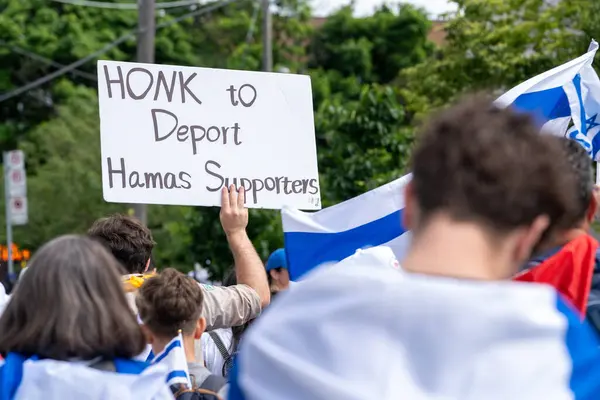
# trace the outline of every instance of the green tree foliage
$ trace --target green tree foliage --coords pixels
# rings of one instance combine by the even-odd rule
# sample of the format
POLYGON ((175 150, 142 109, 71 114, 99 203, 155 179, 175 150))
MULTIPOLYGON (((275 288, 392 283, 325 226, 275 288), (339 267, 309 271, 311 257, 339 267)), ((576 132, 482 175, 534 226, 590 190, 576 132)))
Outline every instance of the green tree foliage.
POLYGON ((342 8, 328 18, 324 24, 316 33, 312 43, 312 66, 337 71, 344 76, 356 76, 367 82, 387 83, 395 78, 400 70, 423 61, 434 47, 426 39, 431 26, 424 12, 409 5, 403 4, 394 9, 384 5, 371 16, 362 18, 354 18, 352 5, 342 8))
POLYGON ((457 96, 469 91, 491 90, 499 94, 520 82, 552 68, 583 53, 589 44, 590 38, 583 29, 592 30, 590 22, 581 11, 592 6, 593 0, 551 2, 546 0, 454 0, 459 10, 446 24, 447 42, 435 55, 418 65, 403 72, 399 82, 410 108, 420 113, 446 104, 457 96))
POLYGON ((396 89, 390 86, 372 85, 363 85, 358 100, 349 101, 337 100, 323 103, 316 114, 317 134, 319 146, 319 163, 323 202, 325 206, 343 201, 396 179, 402 175, 408 159, 413 137, 408 118, 400 102, 400 97, 396 89))
MULTIPOLYGON (((137 24, 137 14, 135 10, 117 10, 78 6, 43 0, 0 0, 0 66, 0 92, 4 93, 33 81, 58 68, 14 50, 24 49, 63 65, 69 64, 89 55, 127 33, 133 32, 137 24)), ((0 147, 4 149, 14 148, 21 137, 38 124, 49 119, 56 110, 56 105, 63 102, 65 93, 54 90, 63 79, 57 79, 3 103, 1 108, 0 147)), ((156 32, 156 59, 158 63, 193 65, 198 61, 198 55, 193 51, 186 28, 194 22, 187 20, 156 32)), ((135 60, 135 35, 120 45, 104 53, 100 58, 130 61, 135 60)), ((67 78, 73 82, 95 88, 96 84, 93 78, 96 72, 95 60, 81 66, 80 70, 92 76, 92 80, 76 73, 69 74, 67 78)), ((159 12, 158 23, 173 19, 169 13, 163 16, 159 12)))
POLYGON ((57 108, 57 117, 38 126, 28 133, 28 139, 21 141, 21 149, 25 152, 28 171, 28 195, 29 221, 28 225, 15 228, 15 242, 35 249, 48 240, 58 235, 70 233, 84 233, 98 216, 126 210, 122 205, 105 203, 102 199, 102 189, 100 161, 99 126, 96 95, 92 90, 74 87, 68 83, 57 86, 56 91, 69 92, 68 100, 57 108))

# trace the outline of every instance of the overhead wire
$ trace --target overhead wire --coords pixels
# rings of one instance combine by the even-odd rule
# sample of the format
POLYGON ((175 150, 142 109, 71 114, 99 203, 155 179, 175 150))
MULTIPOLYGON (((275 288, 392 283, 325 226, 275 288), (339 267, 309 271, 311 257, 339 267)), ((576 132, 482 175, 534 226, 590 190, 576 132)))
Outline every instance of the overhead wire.
MULTIPOLYGON (((121 3, 87 0, 51 0, 59 3, 72 5, 90 7, 109 9, 128 10, 137 10, 138 6, 137 3, 121 3)), ((155 4, 155 9, 164 9, 194 5, 200 5, 200 0, 178 0, 180 1, 160 2, 155 4)))
MULTIPOLYGON (((25 92, 35 88, 68 73, 86 63, 126 41, 134 37, 139 33, 145 32, 146 28, 135 29, 123 35, 114 41, 106 45, 99 50, 92 53, 87 56, 57 70, 32 82, 15 89, 7 93, 0 95, 0 103, 8 100, 25 92)), ((205 14, 230 4, 239 0, 223 0, 208 6, 183 15, 172 20, 156 25, 157 30, 173 25, 180 22, 185 19, 205 14)))
MULTIPOLYGON (((37 61, 39 61, 51 66, 58 68, 66 67, 64 65, 54 61, 45 57, 16 45, 12 45, 7 43, 3 41, 0 41, 0 45, 6 46, 7 47, 14 52, 25 56, 37 61)), ((95 75, 85 72, 77 70, 73 70, 69 72, 76 76, 82 77, 90 80, 97 81, 97 77, 95 75)))

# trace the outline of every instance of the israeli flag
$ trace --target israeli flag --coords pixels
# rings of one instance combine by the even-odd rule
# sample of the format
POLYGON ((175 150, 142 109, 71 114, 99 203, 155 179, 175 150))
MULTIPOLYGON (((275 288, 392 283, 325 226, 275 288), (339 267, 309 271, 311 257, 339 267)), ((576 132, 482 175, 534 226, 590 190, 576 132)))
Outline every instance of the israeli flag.
MULTIPOLYGON (((567 137, 576 140, 581 143, 595 161, 600 160, 600 135, 597 134, 600 132, 600 120, 599 116, 600 110, 600 80, 592 65, 585 65, 580 72, 581 82, 583 110, 579 124, 574 123, 567 133, 567 137)), ((590 50, 598 46, 594 41, 590 47, 590 50)))
POLYGON ((183 386, 191 389, 191 385, 185 352, 183 342, 183 338, 181 332, 175 338, 170 341, 162 352, 152 359, 152 364, 166 365, 168 369, 167 383, 170 388, 183 386))
POLYGON ((288 268, 291 280, 296 280, 315 267, 327 263, 340 261, 354 254, 357 249, 386 245, 392 249, 398 259, 402 259, 410 240, 410 233, 400 224, 404 207, 404 188, 411 178, 410 174, 399 179, 347 201, 314 213, 307 213, 290 209, 282 209, 282 218, 286 252, 288 259, 288 268))
POLYGON ((587 99, 600 98, 600 93, 596 92, 598 88, 597 84, 598 78, 592 67, 593 60, 598 49, 597 41, 592 41, 587 53, 569 62, 528 80, 515 87, 496 100, 495 105, 502 107, 512 106, 515 110, 532 115, 542 132, 564 137, 572 120, 574 129, 568 133, 570 137, 580 142, 591 154, 593 146, 588 135, 589 120, 593 115, 588 116, 593 110, 585 111, 588 104, 587 99))
POLYGON ((75 399, 98 400, 116 399, 123 400, 137 400, 141 399, 156 400, 173 400, 173 395, 165 383, 167 371, 165 366, 157 365, 147 366, 147 364, 123 359, 115 359, 112 363, 116 372, 105 371, 89 366, 99 361, 60 361, 33 357, 29 358, 13 353, 9 353, 6 359, 0 363, 0 400, 29 400, 33 399, 56 400, 75 399))
POLYGON ((239 354, 231 374, 229 400, 323 400, 330 399, 425 400, 429 399, 484 400, 600 400, 600 357, 597 337, 550 286, 507 281, 493 282, 455 279, 409 273, 397 267, 391 249, 378 247, 360 251, 342 262, 316 269, 300 284, 272 304, 266 314, 258 319, 242 340, 239 354))

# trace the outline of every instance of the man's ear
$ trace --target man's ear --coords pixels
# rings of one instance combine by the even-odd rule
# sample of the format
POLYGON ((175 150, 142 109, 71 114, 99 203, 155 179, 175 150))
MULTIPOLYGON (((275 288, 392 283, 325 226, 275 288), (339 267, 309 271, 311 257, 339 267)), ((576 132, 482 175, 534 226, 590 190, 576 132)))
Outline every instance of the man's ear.
POLYGON ((206 322, 205 318, 201 317, 202 318, 199 318, 197 322, 196 327, 194 334, 194 338, 195 340, 199 340, 204 332, 206 328, 206 322))
POLYGON ((404 209, 402 213, 401 221, 402 227, 406 230, 412 230, 414 229, 417 217, 417 210, 416 199, 415 199, 413 182, 411 181, 405 186, 404 193, 405 205, 404 209))
POLYGON ((149 258, 146 263, 146 268, 145 266, 144 273, 146 273, 147 272, 150 266, 151 260, 150 258, 149 258))
POLYGON ((276 269, 272 269, 268 271, 268 273, 272 280, 277 281, 278 278, 276 269))
POLYGON ((535 219, 531 225, 523 230, 520 237, 515 252, 516 250, 515 258, 518 263, 522 263, 526 261, 530 258, 535 247, 539 242, 543 235, 550 225, 550 221, 549 217, 545 215, 542 215, 535 218, 535 219))
POLYGON ((148 344, 152 345, 154 342, 155 338, 151 331, 150 330, 145 324, 141 324, 140 327, 148 344))
POLYGON ((586 219, 589 224, 590 224, 594 221, 596 213, 598 210, 598 188, 595 188, 588 207, 586 214, 586 219))

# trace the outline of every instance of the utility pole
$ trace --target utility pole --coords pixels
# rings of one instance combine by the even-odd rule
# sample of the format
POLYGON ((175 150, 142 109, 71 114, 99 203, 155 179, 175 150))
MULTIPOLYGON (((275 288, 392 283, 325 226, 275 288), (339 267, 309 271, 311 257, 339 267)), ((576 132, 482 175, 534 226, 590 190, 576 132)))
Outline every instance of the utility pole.
POLYGON ((262 0, 263 26, 263 42, 262 65, 262 69, 267 72, 271 72, 273 67, 272 52, 272 23, 270 7, 270 0, 262 0))
MULTIPOLYGON (((137 61, 141 63, 154 63, 155 53, 155 0, 138 0, 138 26, 137 49, 137 61)), ((144 204, 134 204, 132 207, 134 211, 134 216, 140 220, 145 225, 147 225, 147 206, 144 204)))

